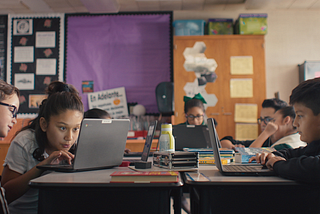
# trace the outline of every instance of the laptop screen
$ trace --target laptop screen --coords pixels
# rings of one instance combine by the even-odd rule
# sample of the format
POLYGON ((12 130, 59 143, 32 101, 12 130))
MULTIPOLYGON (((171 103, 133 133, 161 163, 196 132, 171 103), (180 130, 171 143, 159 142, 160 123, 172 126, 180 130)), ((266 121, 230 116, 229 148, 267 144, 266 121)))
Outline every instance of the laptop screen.
POLYGON ((148 159, 149 154, 152 143, 153 138, 155 130, 157 125, 157 121, 154 122, 154 123, 149 126, 148 133, 146 139, 144 148, 142 153, 141 160, 142 161, 147 161, 148 159))
POLYGON ((218 171, 222 171, 222 165, 220 157, 219 148, 220 142, 215 128, 214 121, 212 118, 208 118, 207 120, 209 131, 210 143, 211 141, 214 156, 215 162, 216 167, 220 170, 218 171))

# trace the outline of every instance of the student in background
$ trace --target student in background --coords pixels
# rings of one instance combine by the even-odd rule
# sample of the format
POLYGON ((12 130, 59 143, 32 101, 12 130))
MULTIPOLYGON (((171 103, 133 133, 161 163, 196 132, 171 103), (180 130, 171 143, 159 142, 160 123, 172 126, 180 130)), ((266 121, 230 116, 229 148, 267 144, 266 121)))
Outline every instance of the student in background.
MULTIPOLYGON (((273 118, 274 113, 278 110, 282 108, 287 106, 286 102, 276 98, 271 98, 273 99, 268 99, 264 100, 262 104, 262 108, 260 114, 260 118, 258 118, 258 123, 260 124, 261 132, 263 132, 267 125, 273 118)), ((234 140, 232 136, 226 136, 221 139, 221 145, 223 148, 227 148, 234 149, 237 147, 248 147, 252 144, 254 140, 239 141, 235 140, 234 140)), ((262 147, 269 147, 272 145, 271 144, 268 138, 262 145, 262 147)))
POLYGON ((186 120, 186 122, 180 124, 193 125, 205 125, 205 111, 204 104, 206 104, 206 102, 205 100, 200 93, 198 93, 192 98, 185 96, 184 97, 184 103, 185 101, 184 109, 186 120))
MULTIPOLYGON (((11 85, 0 79, 0 138, 3 138, 7 136, 10 130, 17 121, 16 116, 17 113, 19 108, 19 96, 20 94, 18 88, 17 88, 12 85, 11 85)), ((5 214, 9 213, 8 205, 5 196, 5 192, 2 186, 0 189, 0 214, 5 214)))
POLYGON ((87 110, 84 114, 84 118, 96 118, 107 119, 111 119, 111 118, 110 114, 106 111, 98 108, 95 108, 87 110))
MULTIPOLYGON (((184 97, 184 103, 185 101, 184 109, 186 120, 187 121, 178 125, 206 125, 205 122, 205 116, 206 118, 204 104, 206 104, 207 103, 200 93, 198 93, 192 98, 185 96, 184 97)), ((190 206, 185 196, 182 196, 182 207, 187 213, 191 213, 190 208, 190 206)), ((214 119, 215 123, 216 125, 216 121, 214 119)))
POLYGON ((11 213, 37 213, 38 199, 38 190, 29 188, 29 181, 40 176, 44 170, 37 169, 36 166, 53 163, 57 163, 62 160, 66 160, 70 165, 74 155, 68 151, 76 141, 79 134, 80 125, 83 118, 83 105, 76 89, 71 85, 66 84, 62 82, 55 81, 50 84, 47 89, 48 98, 43 100, 39 108, 38 116, 34 119, 28 125, 18 132, 12 141, 7 154, 4 165, 4 169, 2 175, 2 184, 6 191, 6 195, 11 213))
POLYGON ((293 105, 296 115, 293 125, 297 128, 297 132, 299 132, 301 141, 307 142, 307 146, 294 149, 285 149, 269 153, 265 152, 257 155, 248 161, 256 160, 259 163, 264 164, 278 175, 282 177, 302 182, 319 184, 320 180, 320 112, 320 78, 315 78, 303 82, 293 89, 290 98, 290 104, 293 105))
POLYGON ((262 146, 266 139, 270 138, 271 147, 275 148, 276 150, 280 150, 286 148, 298 148, 301 146, 306 146, 307 144, 301 141, 299 133, 297 131, 296 127, 293 126, 293 122, 295 118, 295 114, 294 109, 291 105, 286 107, 282 108, 275 112, 273 119, 269 122, 264 130, 258 137, 249 147, 254 147, 258 148, 262 146))
MULTIPOLYGON (((111 118, 110 114, 106 111, 102 109, 96 108, 91 109, 87 110, 84 114, 84 118, 89 118, 106 119, 111 119, 111 118)), ((130 149, 125 148, 125 153, 130 153, 130 149)))

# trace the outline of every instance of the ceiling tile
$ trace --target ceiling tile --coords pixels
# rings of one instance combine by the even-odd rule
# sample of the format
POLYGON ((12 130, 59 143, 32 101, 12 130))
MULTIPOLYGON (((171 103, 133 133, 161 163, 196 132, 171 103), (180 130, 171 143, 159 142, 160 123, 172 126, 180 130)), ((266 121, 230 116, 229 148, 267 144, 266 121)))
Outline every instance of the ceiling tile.
POLYGON ((146 1, 137 1, 138 5, 139 11, 159 11, 160 9, 160 3, 158 1, 154 2, 148 1, 150 2, 146 1))
POLYGON ((248 9, 261 9, 265 8, 269 5, 272 0, 246 0, 245 3, 245 8, 248 9))
POLYGON ((86 7, 82 6, 77 6, 73 7, 73 8, 76 13, 87 13, 88 11, 86 7))
POLYGON ((203 10, 204 6, 204 0, 183 0, 182 3, 182 10, 203 10))
POLYGON ((163 11, 180 10, 182 9, 182 2, 180 1, 161 1, 160 4, 160 9, 163 11))
POLYGON ((27 6, 30 10, 36 13, 40 13, 42 12, 47 13, 54 12, 49 6, 47 3, 41 0, 21 0, 21 2, 27 6))
POLYGON ((84 6, 82 2, 79 0, 66 0, 70 6, 75 7, 79 7, 84 6))
POLYGON ((126 4, 121 4, 120 2, 120 7, 119 11, 129 12, 130 11, 139 11, 139 8, 137 3, 135 1, 134 3, 126 4))
POLYGON ((205 3, 221 4, 234 4, 243 3, 246 1, 244 0, 205 0, 205 3))
POLYGON ((311 7, 317 0, 297 0, 295 1, 294 1, 290 7, 290 9, 307 9, 311 7))
POLYGON ((320 9, 320 0, 319 0, 315 2, 310 8, 311 9, 320 9))

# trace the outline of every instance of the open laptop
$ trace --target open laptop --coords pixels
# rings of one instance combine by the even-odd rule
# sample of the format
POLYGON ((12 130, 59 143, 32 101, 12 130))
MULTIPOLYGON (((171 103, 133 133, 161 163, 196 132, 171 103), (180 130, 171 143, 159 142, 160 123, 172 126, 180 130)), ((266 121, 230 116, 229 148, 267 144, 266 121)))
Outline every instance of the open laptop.
POLYGON ((175 150, 180 151, 182 151, 184 147, 185 148, 207 148, 211 147, 209 136, 208 129, 206 125, 188 125, 182 124, 180 125, 174 125, 173 128, 173 135, 175 138, 175 150))
POLYGON ((76 148, 73 164, 52 164, 37 166, 37 168, 41 169, 57 171, 68 172, 91 170, 109 168, 120 165, 122 162, 124 152, 128 133, 130 125, 129 119, 91 119, 85 118, 82 122, 76 148))
POLYGON ((130 155, 131 151, 129 154, 125 154, 123 160, 125 161, 129 161, 130 163, 130 165, 134 165, 134 162, 141 161, 147 162, 148 158, 150 154, 150 150, 151 148, 154 135, 157 125, 157 121, 153 121, 149 126, 147 135, 145 141, 144 147, 142 152, 136 152, 135 151, 134 156, 130 155), (136 157, 138 158, 133 158, 136 157))
POLYGON ((224 175, 231 175, 242 176, 240 175, 253 176, 261 175, 264 176, 271 175, 275 175, 274 171, 272 171, 266 168, 266 170, 262 165, 258 164, 244 165, 239 164, 237 165, 222 165, 219 151, 219 147, 218 149, 220 143, 218 135, 215 128, 214 122, 212 118, 207 119, 209 131, 210 140, 212 145, 215 162, 215 164, 219 171, 224 175))

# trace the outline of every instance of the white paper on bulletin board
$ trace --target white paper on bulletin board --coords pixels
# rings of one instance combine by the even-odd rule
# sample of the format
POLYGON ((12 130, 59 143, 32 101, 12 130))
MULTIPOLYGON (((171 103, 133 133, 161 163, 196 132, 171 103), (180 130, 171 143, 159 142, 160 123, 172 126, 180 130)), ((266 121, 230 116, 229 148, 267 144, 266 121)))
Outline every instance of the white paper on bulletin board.
POLYGON ((251 123, 255 123, 257 122, 258 112, 258 108, 257 104, 237 104, 239 103, 235 104, 235 119, 234 117, 235 122, 251 123))
POLYGON ((258 124, 249 124, 237 123, 236 125, 235 136, 236 140, 253 140, 257 138, 258 136, 258 124))
POLYGON ((126 95, 124 86, 119 88, 116 88, 108 90, 100 91, 98 92, 88 93, 88 99, 89 109, 95 108, 99 108, 107 111, 113 118, 117 118, 125 116, 128 116, 128 112, 126 95))
POLYGON ((230 97, 233 98, 249 98, 253 97, 253 82, 252 78, 245 78, 241 79, 230 79, 230 97))
POLYGON ((230 59, 230 71, 232 75, 248 75, 253 74, 253 57, 251 56, 231 56, 230 59))

